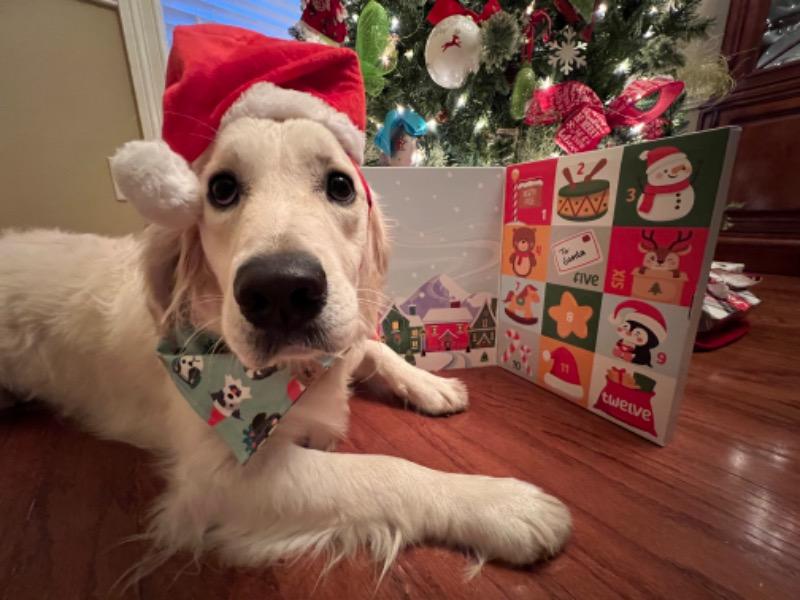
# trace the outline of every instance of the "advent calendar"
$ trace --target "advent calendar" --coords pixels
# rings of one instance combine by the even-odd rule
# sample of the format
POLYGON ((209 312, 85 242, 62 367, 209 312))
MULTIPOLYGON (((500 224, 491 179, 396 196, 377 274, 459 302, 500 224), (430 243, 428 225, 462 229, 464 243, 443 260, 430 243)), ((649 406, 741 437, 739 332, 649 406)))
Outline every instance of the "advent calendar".
MULTIPOLYGON (((707 277, 721 221, 739 130, 727 128, 499 168, 368 168, 364 174, 380 197, 393 229, 393 249, 388 286, 389 298, 382 310, 377 336, 409 362, 430 370, 498 365, 546 390, 657 443, 665 444, 672 433, 686 378, 707 277)), ((531 387, 531 402, 542 395, 531 387)))

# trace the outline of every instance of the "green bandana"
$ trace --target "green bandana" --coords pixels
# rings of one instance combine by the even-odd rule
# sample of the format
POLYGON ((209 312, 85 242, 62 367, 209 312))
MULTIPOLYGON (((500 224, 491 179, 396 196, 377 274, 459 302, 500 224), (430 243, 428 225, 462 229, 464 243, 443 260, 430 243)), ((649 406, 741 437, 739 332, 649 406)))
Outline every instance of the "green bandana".
POLYGON ((156 351, 177 388, 192 408, 229 446, 240 463, 245 463, 269 436, 281 418, 303 394, 307 386, 334 362, 334 357, 326 356, 318 360, 304 361, 301 368, 296 369, 272 367, 256 370, 245 368, 220 340, 204 332, 178 331, 172 339, 162 339, 156 351))

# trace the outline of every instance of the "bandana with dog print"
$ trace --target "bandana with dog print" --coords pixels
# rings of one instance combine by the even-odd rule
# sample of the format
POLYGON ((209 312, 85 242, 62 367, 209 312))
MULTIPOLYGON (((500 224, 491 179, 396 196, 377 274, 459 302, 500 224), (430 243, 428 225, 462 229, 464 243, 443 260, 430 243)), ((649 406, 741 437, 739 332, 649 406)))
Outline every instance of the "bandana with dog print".
POLYGON ((172 338, 161 340, 157 352, 177 388, 192 408, 229 446, 240 463, 245 463, 268 438, 279 421, 317 377, 333 363, 334 357, 328 356, 302 363, 302 367, 293 369, 273 367, 253 370, 245 367, 218 338, 204 332, 190 331, 177 331, 172 338))

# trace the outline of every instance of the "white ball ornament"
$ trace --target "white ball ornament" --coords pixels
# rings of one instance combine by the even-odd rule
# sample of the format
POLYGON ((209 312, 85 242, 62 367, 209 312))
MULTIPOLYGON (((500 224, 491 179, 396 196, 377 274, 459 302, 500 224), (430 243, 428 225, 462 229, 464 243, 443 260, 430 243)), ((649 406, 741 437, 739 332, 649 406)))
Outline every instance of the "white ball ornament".
POLYGON ((434 27, 426 43, 425 52, 426 65, 429 75, 436 84, 447 89, 456 89, 462 86, 470 73, 474 73, 479 69, 482 39, 480 28, 471 17, 459 15, 453 15, 442 20, 434 27))

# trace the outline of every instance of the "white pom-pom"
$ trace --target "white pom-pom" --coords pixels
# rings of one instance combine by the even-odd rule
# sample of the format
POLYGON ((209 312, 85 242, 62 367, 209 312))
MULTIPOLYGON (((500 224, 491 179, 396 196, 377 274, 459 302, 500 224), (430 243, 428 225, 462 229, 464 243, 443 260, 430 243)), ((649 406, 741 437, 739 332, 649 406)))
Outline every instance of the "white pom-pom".
POLYGON ((551 359, 551 354, 549 350, 544 350, 542 354, 543 358, 546 362, 549 362, 551 359))
POLYGON ((202 201, 199 194, 199 183, 195 174, 183 158, 171 150, 163 140, 131 141, 120 147, 111 159, 112 175, 123 197, 131 202, 141 215, 147 220, 169 228, 180 229, 188 227, 197 221, 202 209, 202 201))

